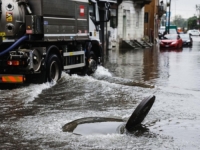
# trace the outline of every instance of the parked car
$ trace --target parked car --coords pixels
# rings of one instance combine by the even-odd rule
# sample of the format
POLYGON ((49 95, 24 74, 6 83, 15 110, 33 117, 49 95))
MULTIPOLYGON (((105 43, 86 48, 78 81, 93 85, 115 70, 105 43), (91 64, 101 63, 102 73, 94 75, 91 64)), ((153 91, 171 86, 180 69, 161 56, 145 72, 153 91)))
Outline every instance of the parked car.
POLYGON ((183 46, 192 46, 193 42, 193 41, 192 37, 188 34, 180 34, 180 36, 183 42, 183 46))
POLYGON ((178 49, 183 47, 183 42, 181 38, 180 39, 180 35, 176 34, 168 34, 164 36, 164 37, 160 42, 160 47, 163 48, 174 48, 178 49))
POLYGON ((165 26, 161 26, 158 31, 159 40, 160 39, 162 38, 165 31, 165 26))
POLYGON ((192 36, 200 36, 200 31, 198 30, 194 29, 192 30, 188 30, 187 33, 188 34, 192 36))
POLYGON ((161 26, 159 29, 159 33, 162 34, 163 34, 166 29, 165 30, 165 26, 161 26))

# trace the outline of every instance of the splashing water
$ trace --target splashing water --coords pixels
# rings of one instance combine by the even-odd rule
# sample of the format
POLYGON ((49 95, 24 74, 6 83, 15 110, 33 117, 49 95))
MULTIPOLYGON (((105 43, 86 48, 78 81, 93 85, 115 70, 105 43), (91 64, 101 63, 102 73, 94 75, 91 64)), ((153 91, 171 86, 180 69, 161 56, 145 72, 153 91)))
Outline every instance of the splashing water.
POLYGON ((98 66, 97 70, 96 71, 93 76, 96 77, 105 76, 112 77, 112 74, 109 72, 110 71, 102 66, 98 66))

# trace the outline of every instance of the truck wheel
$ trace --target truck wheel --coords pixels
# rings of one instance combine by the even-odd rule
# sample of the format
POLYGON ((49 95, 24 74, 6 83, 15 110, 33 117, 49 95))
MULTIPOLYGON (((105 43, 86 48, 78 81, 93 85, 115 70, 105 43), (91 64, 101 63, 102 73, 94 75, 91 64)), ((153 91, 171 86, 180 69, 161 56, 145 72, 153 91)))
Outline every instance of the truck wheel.
POLYGON ((88 60, 86 61, 88 61, 87 64, 87 74, 89 75, 93 73, 97 70, 97 62, 98 64, 97 59, 94 53, 92 52, 90 52, 90 56, 88 60))
POLYGON ((60 79, 61 75, 61 64, 57 56, 58 55, 53 54, 55 55, 50 55, 50 56, 47 62, 47 81, 51 82, 52 80, 54 81, 58 81, 60 79))

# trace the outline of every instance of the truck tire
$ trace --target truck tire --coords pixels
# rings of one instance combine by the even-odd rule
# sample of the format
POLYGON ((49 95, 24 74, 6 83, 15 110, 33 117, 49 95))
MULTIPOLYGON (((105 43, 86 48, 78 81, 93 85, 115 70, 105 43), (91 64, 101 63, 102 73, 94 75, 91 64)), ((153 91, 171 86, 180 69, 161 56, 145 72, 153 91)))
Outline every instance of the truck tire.
POLYGON ((96 56, 92 50, 90 53, 90 56, 87 63, 87 74, 90 75, 94 73, 97 69, 98 61, 96 56))
POLYGON ((52 81, 56 81, 56 82, 60 79, 61 75, 61 70, 62 72, 61 68, 61 64, 60 61, 57 56, 58 55, 53 54, 52 56, 51 54, 47 61, 47 69, 46 67, 47 71, 47 75, 46 73, 47 77, 47 81, 51 82, 52 81))

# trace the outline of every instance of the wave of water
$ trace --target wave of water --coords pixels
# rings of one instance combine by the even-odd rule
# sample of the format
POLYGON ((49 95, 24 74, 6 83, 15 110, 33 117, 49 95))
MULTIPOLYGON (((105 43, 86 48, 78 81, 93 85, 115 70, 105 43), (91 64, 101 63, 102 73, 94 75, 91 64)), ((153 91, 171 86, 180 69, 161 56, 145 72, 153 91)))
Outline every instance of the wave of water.
POLYGON ((34 100, 39 94, 41 94, 44 89, 46 89, 50 88, 56 84, 57 83, 50 83, 46 82, 48 83, 38 84, 32 84, 28 86, 24 86, 19 88, 4 90, 0 90, 0 99, 3 100, 8 100, 6 101, 12 100, 24 102, 25 104, 30 102, 34 100))

